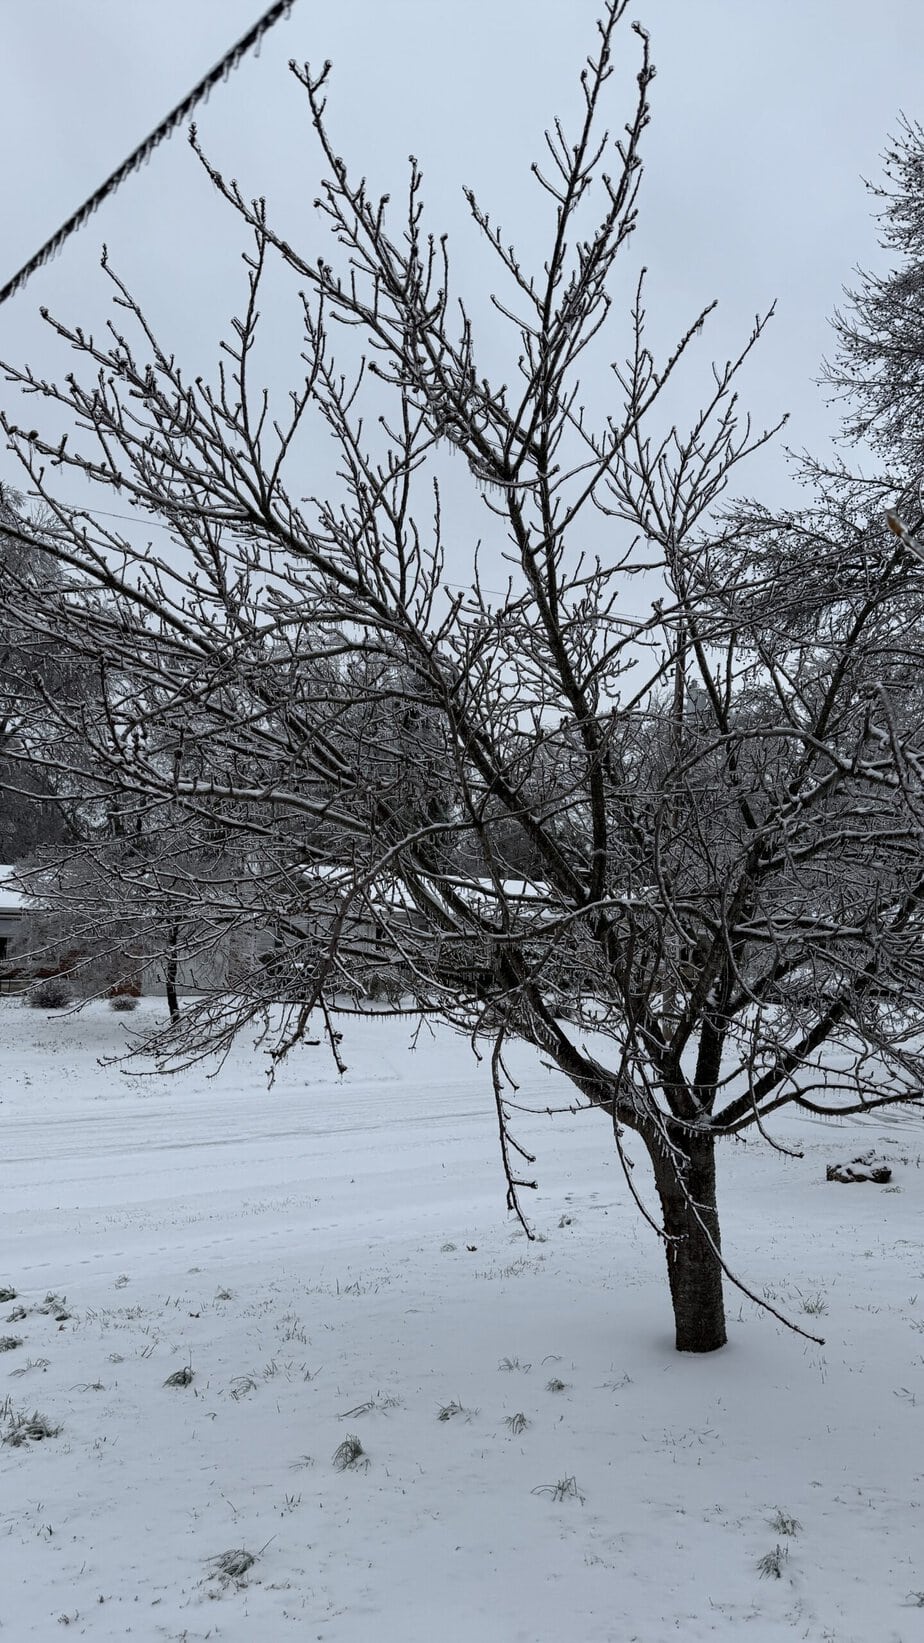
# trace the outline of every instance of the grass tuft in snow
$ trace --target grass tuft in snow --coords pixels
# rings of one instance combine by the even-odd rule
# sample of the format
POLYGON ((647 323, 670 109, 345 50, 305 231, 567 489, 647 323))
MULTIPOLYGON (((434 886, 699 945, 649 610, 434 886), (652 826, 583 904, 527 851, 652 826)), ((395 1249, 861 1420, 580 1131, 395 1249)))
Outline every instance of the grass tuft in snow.
POLYGON ((557 1376, 553 1376, 546 1384, 546 1390, 553 1393, 560 1393, 567 1389, 568 1384, 557 1376))
POLYGON ((358 1436, 354 1434, 348 1434, 335 1450, 332 1457, 334 1467, 340 1471, 351 1469, 366 1469, 370 1463, 369 1459, 358 1436))
POLYGON ((602 1383, 604 1389, 612 1391, 621 1390, 628 1386, 633 1384, 632 1378, 627 1372, 618 1377, 614 1374, 602 1383))
POLYGON ((37 1309, 40 1314, 53 1316, 56 1322, 69 1321, 71 1314, 67 1307, 66 1297, 60 1296, 54 1292, 48 1292, 41 1306, 37 1309))
POLYGON ((578 1500, 581 1504, 585 1504, 585 1497, 578 1487, 575 1476, 572 1475, 559 1480, 555 1483, 537 1486, 530 1491, 534 1495, 541 1495, 548 1494, 556 1503, 571 1499, 578 1500))
POLYGON ((253 1554, 244 1548, 233 1548, 210 1560, 210 1571, 213 1577, 219 1577, 235 1584, 241 1583, 255 1564, 257 1554, 253 1554))
POLYGON ((827 1299, 818 1291, 815 1295, 800 1297, 801 1311, 810 1316, 822 1316, 828 1313, 827 1299))
POLYGON ((454 1400, 438 1409, 437 1419, 441 1422, 447 1422, 460 1415, 466 1422, 470 1422, 477 1411, 462 1406, 460 1402, 454 1400))
POLYGON ((23 1338, 11 1335, 0 1336, 0 1353, 14 1350, 23 1344, 23 1338))
POLYGON ((175 1388, 186 1388, 192 1383, 195 1373, 190 1365, 186 1365, 181 1369, 174 1372, 165 1379, 163 1383, 164 1387, 175 1388))
POLYGON ((523 1412, 518 1412, 504 1418, 504 1423, 512 1435, 517 1436, 527 1429, 530 1424, 528 1419, 523 1412))
POLYGON ((519 1371, 527 1374, 531 1369, 531 1363, 522 1364, 517 1357, 504 1357, 499 1361, 498 1368, 501 1372, 510 1373, 519 1371))
POLYGON ((795 1536, 801 1531, 802 1527, 800 1520, 778 1508, 770 1520, 770 1525, 778 1534, 786 1536, 795 1536))
POLYGON ((789 1559, 789 1550, 778 1543, 773 1550, 763 1555, 757 1562, 757 1567, 761 1578, 782 1578, 783 1566, 789 1559))
POLYGON ((308 1334, 302 1321, 295 1313, 286 1313, 281 1320, 278 1327, 281 1338, 284 1342, 295 1341, 304 1345, 308 1345, 308 1334))
POLYGON ((524 1256, 520 1256, 513 1261, 500 1266, 495 1265, 485 1269, 477 1270, 474 1274, 476 1279, 491 1281, 516 1277, 526 1272, 536 1272, 540 1270, 539 1263, 524 1256))
POLYGON ((38 1370, 42 1372, 46 1372, 50 1364, 50 1359, 40 1357, 28 1359, 25 1364, 20 1365, 15 1369, 11 1371, 11 1378, 19 1378, 34 1370, 38 1370))
POLYGON ((20 1447, 29 1442, 39 1442, 59 1435, 62 1426, 52 1424, 45 1415, 35 1411, 30 1415, 24 1411, 18 1411, 13 1408, 11 1401, 8 1397, 0 1408, 0 1432, 2 1432, 2 1442, 13 1447, 20 1447))
POLYGON ((16 1299, 17 1295, 15 1288, 4 1285, 0 1287, 0 1303, 7 1303, 16 1299))

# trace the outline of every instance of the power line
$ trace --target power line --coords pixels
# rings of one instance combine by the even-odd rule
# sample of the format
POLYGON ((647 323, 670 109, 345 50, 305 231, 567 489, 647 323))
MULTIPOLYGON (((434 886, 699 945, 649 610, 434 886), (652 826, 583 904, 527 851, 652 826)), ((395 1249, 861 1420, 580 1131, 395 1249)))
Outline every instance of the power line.
POLYGON ((219 81, 226 80, 248 52, 257 45, 268 30, 291 10, 294 0, 276 0, 253 27, 228 51, 156 128, 78 209, 0 291, 0 306, 24 287, 31 275, 55 256, 70 236, 79 230, 105 200, 125 179, 142 165, 161 141, 170 136, 219 81))

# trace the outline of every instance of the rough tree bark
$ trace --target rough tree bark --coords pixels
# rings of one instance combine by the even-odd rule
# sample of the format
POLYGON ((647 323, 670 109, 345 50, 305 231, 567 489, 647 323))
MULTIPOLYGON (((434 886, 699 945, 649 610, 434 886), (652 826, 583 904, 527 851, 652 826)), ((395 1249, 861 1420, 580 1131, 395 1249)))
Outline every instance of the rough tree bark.
POLYGON ((177 946, 179 936, 179 927, 174 925, 169 932, 167 950, 168 955, 165 964, 165 994, 169 1013, 172 1023, 180 1019, 180 1011, 176 986, 178 971, 177 946))
POLYGON ((720 1232, 716 1198, 715 1142, 712 1135, 694 1136, 679 1134, 654 1143, 650 1149, 663 1220, 669 1282, 674 1315, 677 1351, 703 1354, 723 1347, 727 1341, 720 1254, 720 1232))

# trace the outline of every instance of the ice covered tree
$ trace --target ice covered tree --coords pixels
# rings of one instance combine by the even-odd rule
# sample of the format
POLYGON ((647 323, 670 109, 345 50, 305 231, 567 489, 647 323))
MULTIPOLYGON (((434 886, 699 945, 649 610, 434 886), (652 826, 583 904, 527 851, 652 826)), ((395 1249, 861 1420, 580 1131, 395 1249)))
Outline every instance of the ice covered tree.
POLYGON ((878 207, 881 246, 888 260, 882 271, 861 273, 857 287, 847 293, 847 304, 835 319, 836 348, 825 378, 844 402, 844 430, 848 439, 866 441, 886 459, 892 471, 904 481, 913 524, 919 526, 924 509, 921 492, 924 475, 924 128, 906 119, 884 156, 884 178, 869 190, 878 207))
MULTIPOLYGON (((42 691, 58 692, 65 687, 70 664, 50 641, 45 631, 33 631, 9 609, 0 611, 0 862, 16 862, 42 844, 60 843, 71 835, 75 819, 68 805, 66 794, 48 771, 40 771, 28 755, 50 729, 44 715, 42 691)), ((43 583, 48 599, 53 598, 62 578, 52 559, 44 558, 30 544, 30 539, 42 533, 42 513, 28 514, 20 494, 0 484, 0 560, 11 576, 43 583)))
MULTIPOLYGON (((748 1132, 772 1143, 779 1109, 858 1113, 916 1096, 924 1072, 919 765, 924 716, 910 712, 906 681, 918 669, 924 587, 917 562, 876 513, 844 532, 845 516, 776 522, 756 509, 716 516, 716 505, 741 460, 766 438, 738 409, 737 375, 766 323, 760 318, 737 359, 709 370, 700 407, 679 420, 693 399, 689 367, 708 309, 658 358, 647 338, 643 277, 632 254, 653 68, 645 31, 621 32, 626 0, 608 0, 583 74, 575 129, 554 122, 532 182, 548 227, 546 255, 532 270, 473 193, 468 203, 499 282, 492 300, 511 341, 503 366, 482 352, 476 322, 453 294, 446 240, 428 231, 416 161, 402 210, 372 195, 340 155, 327 117, 328 71, 293 65, 327 169, 316 212, 326 251, 304 248, 202 156, 210 180, 251 232, 244 300, 214 384, 189 379, 111 268, 117 315, 105 340, 50 318, 73 363, 61 386, 13 365, 7 377, 75 427, 66 442, 4 420, 7 436, 54 521, 41 550, 97 591, 76 624, 58 620, 56 639, 71 655, 96 658, 106 706, 92 724, 58 703, 61 735, 86 748, 86 781, 102 799, 185 821, 188 877, 216 834, 235 841, 237 870, 222 877, 222 927, 239 941, 235 987, 188 1010, 170 1038, 170 1055, 204 1054, 259 1017, 282 1053, 322 1019, 335 1057, 345 1054, 329 1012, 371 1008, 372 979, 386 970, 408 1009, 442 1018, 481 1047, 493 1080, 510 1208, 520 1214, 533 1163, 510 1130, 517 1097, 504 1062, 509 1039, 527 1039, 599 1120, 624 1164, 626 1186, 664 1239, 679 1350, 709 1352, 726 1342, 716 1175, 716 1145, 748 1132), (284 414, 254 381, 260 300, 271 260, 291 276, 305 370, 284 414), (78 472, 170 531, 163 552, 62 499, 53 469, 78 472), (462 575, 458 544, 471 516, 447 505, 466 479, 500 573, 462 575), (649 1154, 655 1190, 650 1200, 623 1151, 627 1133, 649 1154), (333 471, 307 496, 305 474, 326 435, 333 471), (611 94, 629 101, 615 136, 603 124, 611 94), (272 930, 271 951, 245 939, 272 930)), ((30 585, 13 578, 5 596, 29 613, 30 585)))

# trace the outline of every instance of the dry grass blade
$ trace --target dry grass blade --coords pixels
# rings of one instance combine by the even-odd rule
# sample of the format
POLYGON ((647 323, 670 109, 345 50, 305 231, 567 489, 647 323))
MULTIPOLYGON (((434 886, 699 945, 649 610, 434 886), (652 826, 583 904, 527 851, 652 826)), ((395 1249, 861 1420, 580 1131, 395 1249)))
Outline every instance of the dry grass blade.
POLYGON ((340 1419, 346 1419, 365 1415, 373 1411, 376 1407, 376 1403, 374 1399, 370 1399, 342 1413, 337 1417, 340 1419))
POLYGON ((393 1394, 378 1394, 374 1397, 366 1400, 350 1409, 339 1414, 337 1418, 343 1420, 366 1415, 372 1413, 387 1413, 391 1410, 401 1406, 401 1399, 393 1394))
POLYGON ((549 1494, 555 1502, 561 1502, 567 1499, 575 1499, 584 1505, 585 1497, 576 1484, 576 1477, 572 1475, 559 1480, 555 1483, 537 1486, 530 1492, 535 1495, 549 1494))

